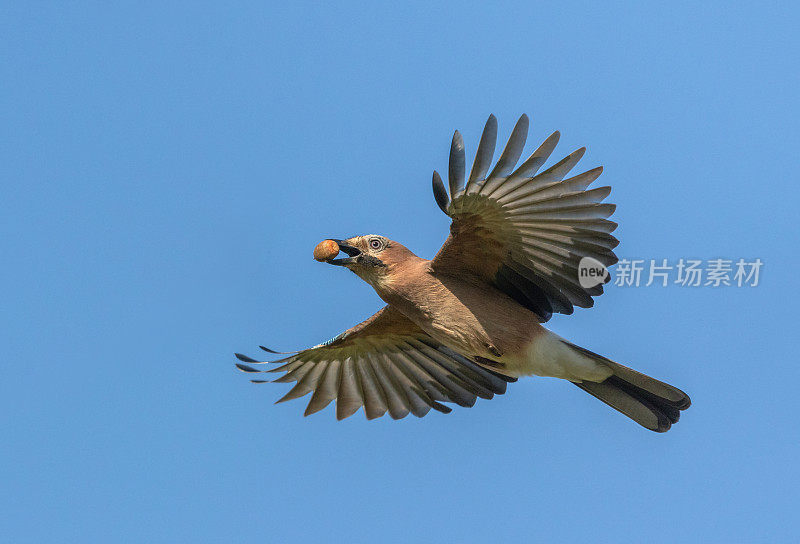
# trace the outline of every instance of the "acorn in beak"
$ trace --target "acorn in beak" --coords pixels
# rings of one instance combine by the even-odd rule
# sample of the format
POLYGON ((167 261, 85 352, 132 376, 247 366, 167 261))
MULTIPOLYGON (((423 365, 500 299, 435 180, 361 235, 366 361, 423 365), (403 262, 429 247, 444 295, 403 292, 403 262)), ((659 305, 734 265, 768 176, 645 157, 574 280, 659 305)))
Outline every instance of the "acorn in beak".
POLYGON ((328 239, 319 243, 314 250, 314 257, 317 261, 326 262, 334 265, 343 266, 356 263, 361 253, 359 249, 346 243, 346 241, 335 239, 328 239), (340 251, 346 253, 349 257, 335 259, 336 256, 340 251))

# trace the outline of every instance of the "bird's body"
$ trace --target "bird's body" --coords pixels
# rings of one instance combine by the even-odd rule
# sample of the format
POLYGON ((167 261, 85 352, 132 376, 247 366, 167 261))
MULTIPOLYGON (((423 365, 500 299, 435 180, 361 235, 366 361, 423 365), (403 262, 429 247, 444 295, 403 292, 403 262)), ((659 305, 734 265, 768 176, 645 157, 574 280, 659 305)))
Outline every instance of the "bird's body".
MULTIPOLYGON (((298 398, 313 391, 305 415, 319 411, 335 399, 337 418, 346 418, 363 406, 368 420, 388 413, 397 420, 411 412, 421 417, 431 409, 449 413, 444 401, 472 407, 477 397, 486 398, 505 392, 506 383, 523 376, 545 376, 566 379, 652 431, 665 432, 691 403, 685 392, 569 342, 542 326, 554 313, 572 314, 574 306, 590 307, 603 291, 603 283, 584 285, 579 274, 584 259, 605 267, 618 262, 612 250, 619 242, 610 234, 617 226, 607 219, 616 207, 603 202, 611 188, 586 189, 601 174, 601 167, 564 179, 585 152, 581 148, 537 175, 559 138, 556 131, 514 171, 525 143, 528 120, 523 114, 494 168, 489 172, 498 127, 493 116, 487 121, 472 170, 465 181, 464 145, 457 131, 451 145, 448 194, 439 175, 434 171, 433 188, 437 204, 452 220, 449 237, 433 260, 421 258, 399 243, 379 235, 356 236, 345 240, 324 240, 314 250, 314 259, 349 268, 372 287, 387 306, 363 322, 327 342, 274 362, 283 363, 279 368, 263 371, 242 363, 237 366, 247 372, 285 372, 278 382, 298 382, 280 401, 298 398), (349 257, 334 258, 340 250, 349 257)), ((236 355, 244 363, 259 363, 246 356, 236 355)))
POLYGON ((461 277, 439 274, 432 270, 431 261, 414 256, 402 265, 389 264, 385 281, 378 281, 372 286, 383 300, 397 309, 431 336, 459 353, 491 359, 496 359, 505 353, 519 352, 531 341, 537 329, 541 329, 536 316, 501 292, 470 276, 461 277), (523 327, 507 327, 508 322, 526 323, 523 327))
MULTIPOLYGON (((468 274, 459 276, 435 272, 430 260, 418 257, 397 242, 391 241, 382 259, 386 267, 380 274, 364 276, 382 300, 394 307, 433 338, 455 351, 478 359, 483 365, 503 374, 513 377, 532 375, 561 378, 573 381, 601 381, 610 375, 610 370, 566 346, 558 337, 540 324, 538 316, 501 291, 478 278, 468 274)), ((352 245, 359 241, 348 240, 352 245)))
MULTIPOLYGON (((454 275, 435 271, 430 260, 419 257, 397 242, 389 241, 389 246, 381 252, 384 266, 377 271, 370 270, 361 277, 374 288, 378 296, 435 339, 454 351, 476 359, 483 365, 499 373, 516 378, 532 375, 566 379, 572 381, 602 381, 612 373, 609 369, 567 346, 561 339, 540 324, 538 316, 498 289, 471 274, 454 275)), ((344 241, 356 247, 364 246, 363 237, 344 241)))

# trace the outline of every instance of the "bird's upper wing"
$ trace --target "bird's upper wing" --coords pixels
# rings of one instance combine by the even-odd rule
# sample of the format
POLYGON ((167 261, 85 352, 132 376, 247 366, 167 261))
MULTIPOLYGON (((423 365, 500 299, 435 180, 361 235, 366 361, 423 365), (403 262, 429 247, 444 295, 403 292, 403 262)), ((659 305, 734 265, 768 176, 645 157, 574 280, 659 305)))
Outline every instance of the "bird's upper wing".
MULTIPOLYGON (((452 410, 440 402, 452 402, 462 406, 472 406, 478 397, 489 399, 505 392, 507 381, 515 381, 482 368, 470 360, 438 343, 394 308, 388 305, 371 317, 325 343, 290 355, 272 363, 283 363, 279 367, 268 370, 258 370, 247 364, 236 364, 243 372, 286 372, 276 382, 298 382, 279 402, 299 398, 313 391, 305 416, 322 410, 335 398, 337 419, 347 418, 363 406, 367 419, 374 419, 388 412, 393 419, 400 419, 411 413, 422 418, 431 408, 446 413, 452 410)), ((247 356, 235 354, 242 362, 251 364, 259 362, 247 356)), ((261 384, 267 380, 251 380, 261 384)))
POLYGON ((553 133, 515 170, 527 137, 528 119, 524 114, 518 121, 495 167, 489 172, 497 138, 497 121, 492 114, 486 123, 469 177, 465 182, 465 152, 461 135, 456 130, 451 146, 449 166, 449 197, 439 174, 434 171, 433 188, 437 204, 452 220, 450 235, 432 262, 433 270, 457 274, 473 274, 492 284, 547 321, 554 312, 572 314, 573 306, 592 307, 593 297, 603 293, 602 284, 586 289, 580 285, 578 267, 582 257, 592 257, 607 267, 618 261, 612 250, 619 242, 610 234, 618 225, 606 219, 615 211, 615 205, 601 202, 610 192, 610 187, 586 189, 601 174, 602 166, 564 180, 586 150, 580 148, 541 173, 537 172, 552 152, 559 138, 559 132, 553 133))

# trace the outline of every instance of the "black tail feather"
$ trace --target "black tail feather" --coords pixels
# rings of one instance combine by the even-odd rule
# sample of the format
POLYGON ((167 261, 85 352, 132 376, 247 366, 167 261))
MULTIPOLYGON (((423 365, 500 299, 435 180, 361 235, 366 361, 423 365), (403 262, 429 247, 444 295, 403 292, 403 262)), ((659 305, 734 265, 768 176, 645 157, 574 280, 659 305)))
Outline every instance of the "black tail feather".
POLYGON ((572 382, 577 386, 647 428, 657 432, 665 432, 679 420, 681 411, 687 409, 691 404, 690 398, 680 389, 633 370, 571 343, 566 343, 582 353, 609 367, 614 373, 602 382, 572 382))

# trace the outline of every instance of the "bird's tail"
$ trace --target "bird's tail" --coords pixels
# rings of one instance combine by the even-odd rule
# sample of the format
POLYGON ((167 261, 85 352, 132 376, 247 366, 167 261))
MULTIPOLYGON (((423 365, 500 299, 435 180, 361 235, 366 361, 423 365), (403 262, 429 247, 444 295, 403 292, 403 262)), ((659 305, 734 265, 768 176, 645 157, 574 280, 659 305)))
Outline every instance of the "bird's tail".
POLYGON ((691 404, 689 396, 679 389, 610 360, 602 356, 568 342, 564 343, 584 355, 610 368, 614 373, 602 382, 581 381, 572 383, 648 429, 658 432, 665 432, 680 418, 680 411, 687 409, 691 404))

